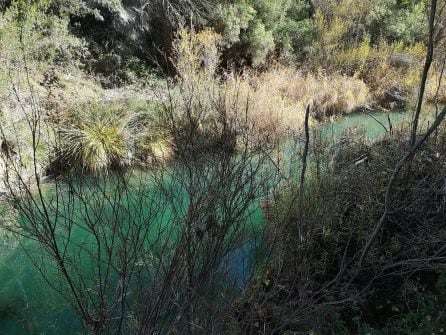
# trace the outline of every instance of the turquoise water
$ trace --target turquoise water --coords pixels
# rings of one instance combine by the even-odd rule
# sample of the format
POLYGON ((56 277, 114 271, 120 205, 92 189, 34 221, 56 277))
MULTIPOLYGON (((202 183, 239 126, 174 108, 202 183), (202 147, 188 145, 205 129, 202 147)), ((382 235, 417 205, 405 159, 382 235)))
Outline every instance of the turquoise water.
POLYGON ((348 129, 356 129, 364 131, 367 138, 372 139, 372 140, 384 135, 386 131, 390 131, 390 129, 397 130, 406 124, 408 115, 402 112, 393 112, 391 113, 372 113, 368 114, 360 113, 354 113, 337 118, 335 120, 327 122, 321 126, 322 131, 329 137, 333 136, 336 137, 342 136, 343 132, 348 129))
MULTIPOLYGON (((32 242, 26 242, 25 248, 17 248, 17 240, 3 236, 0 241, 0 335, 45 334, 74 334, 81 329, 79 321, 74 312, 60 295, 56 294, 43 279, 24 250, 32 251, 39 254, 32 242)), ((344 116, 320 126, 325 136, 335 138, 341 136, 347 128, 363 128, 367 137, 373 139, 383 135, 389 127, 389 116, 394 129, 404 122, 404 113, 394 113, 389 115, 385 113, 375 113, 371 115, 357 113, 344 116)), ((228 273, 235 279, 234 284, 238 287, 244 286, 251 276, 249 252, 256 247, 248 240, 238 249, 226 256, 223 261, 228 273)), ((171 234, 175 234, 169 214, 174 208, 166 208, 160 210, 161 216, 152 221, 154 226, 149 229, 166 229, 171 234)), ((248 221, 254 232, 262 225, 263 219, 262 211, 257 208, 251 208, 248 221)), ((64 231, 59 232, 64 240, 87 243, 89 234, 81 229, 75 229, 74 234, 69 237, 64 235, 64 231)), ((143 206, 135 205, 134 208, 139 210, 138 215, 138 222, 142 222, 140 215, 149 219, 149 210, 150 204, 143 206)), ((102 209, 104 216, 101 220, 113 218, 112 212, 111 214, 105 205, 102 209)), ((179 201, 187 201, 187 194, 180 191, 179 201)), ((80 210, 79 204, 73 204, 71 210, 75 211, 80 210)), ((67 248, 75 248, 76 245, 69 244, 67 248)), ((87 263, 85 271, 89 271, 87 263)), ((126 202, 125 207, 131 208, 126 202)), ((35 262, 40 261, 34 257, 35 262)), ((184 203, 180 206, 185 207, 184 203)))
MULTIPOLYGON (((96 289, 97 277, 108 283, 110 297, 118 284, 118 271, 113 271, 109 277, 100 277, 96 263, 89 264, 84 260, 91 260, 97 246, 93 233, 94 229, 110 231, 115 222, 119 222, 119 237, 112 238, 109 233, 102 235, 101 244, 120 244, 126 236, 144 241, 144 252, 140 254, 146 257, 154 250, 162 249, 166 260, 175 249, 177 238, 185 227, 182 221, 182 211, 186 213, 190 202, 184 187, 175 181, 175 177, 182 181, 181 176, 166 173, 160 184, 149 171, 135 171, 128 178, 129 189, 124 192, 120 189, 119 177, 113 178, 111 174, 103 178, 85 178, 79 182, 74 181, 74 190, 64 189, 54 193, 53 184, 48 184, 45 197, 52 221, 58 223, 56 232, 60 249, 66 250, 67 262, 74 264, 82 264, 78 267, 70 267, 69 271, 76 279, 75 272, 82 272, 86 281, 86 289, 96 289), (86 203, 77 199, 71 201, 73 194, 84 192, 82 199, 86 199, 86 203), (163 202, 164 194, 172 194, 168 202, 163 202), (158 187, 164 188, 163 192, 159 192, 158 187)), ((57 279, 60 274, 54 267, 54 263, 40 257, 46 253, 33 242, 29 241, 20 248, 13 248, 18 241, 4 237, 2 241, 0 259, 0 334, 58 334, 62 333, 75 334, 82 329, 76 315, 63 298, 52 289, 39 273, 34 265, 39 265, 55 285, 59 283, 57 279)), ((229 231, 228 236, 247 235, 237 243, 239 247, 233 249, 222 258, 219 272, 223 275, 218 281, 237 290, 243 287, 251 276, 250 265, 251 253, 256 247, 256 241, 247 237, 257 235, 256 231, 263 221, 263 215, 256 204, 246 209, 234 208, 235 211, 240 210, 240 220, 244 221, 242 230, 235 232, 229 231)), ((154 275, 160 269, 155 256, 150 261, 150 265, 138 271, 138 275, 146 281, 148 286, 155 285, 158 277, 154 275)), ((217 213, 223 223, 228 213, 217 213)), ((206 182, 197 182, 207 188, 206 182)), ((106 254, 102 252, 100 257, 106 259, 106 254)), ((64 183, 56 185, 64 188, 64 183)), ((119 252, 119 248, 115 248, 115 253, 119 252)), ((231 294, 226 288, 225 294, 231 294)), ((42 207, 38 203, 37 210, 42 207)))

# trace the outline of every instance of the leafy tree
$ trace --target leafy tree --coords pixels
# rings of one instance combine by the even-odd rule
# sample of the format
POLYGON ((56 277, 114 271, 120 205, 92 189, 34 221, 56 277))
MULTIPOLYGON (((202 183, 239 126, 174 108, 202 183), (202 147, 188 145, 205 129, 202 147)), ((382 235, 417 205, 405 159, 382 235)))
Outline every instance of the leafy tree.
POLYGON ((310 17, 310 5, 308 1, 304 0, 293 1, 289 0, 263 0, 257 1, 244 0, 227 2, 221 4, 216 26, 225 39, 235 55, 246 58, 255 67, 264 65, 269 55, 275 55, 289 57, 296 54, 303 54, 306 47, 311 43, 313 35, 310 17))

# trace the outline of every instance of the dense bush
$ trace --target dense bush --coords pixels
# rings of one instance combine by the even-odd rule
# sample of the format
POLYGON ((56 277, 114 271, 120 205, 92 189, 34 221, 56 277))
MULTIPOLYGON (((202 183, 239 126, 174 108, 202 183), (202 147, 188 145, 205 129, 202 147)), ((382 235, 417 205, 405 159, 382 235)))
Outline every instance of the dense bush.
POLYGON ((297 55, 303 56, 307 46, 312 42, 312 26, 309 16, 309 5, 307 1, 291 1, 287 0, 279 1, 264 0, 260 1, 236 1, 222 4, 217 22, 217 29, 227 41, 230 54, 235 54, 241 57, 246 57, 254 67, 263 66, 270 56, 276 55, 291 59, 297 55))
POLYGON ((50 12, 48 1, 37 1, 30 4, 23 1, 14 1, 4 12, 0 13, 0 58, 5 66, 0 69, 1 72, 11 70, 14 72, 20 70, 22 60, 25 59, 29 62, 28 69, 34 71, 39 69, 42 65, 53 64, 67 66, 74 64, 78 64, 81 59, 85 57, 88 53, 85 42, 81 39, 74 37, 69 30, 67 17, 55 15, 50 12))
POLYGON ((442 251, 442 241, 446 232, 445 220, 446 208, 444 201, 444 172, 446 161, 446 139, 444 126, 437 137, 431 140, 404 170, 393 191, 392 209, 383 231, 360 270, 356 268, 360 252, 371 231, 383 212, 383 197, 390 173, 386 167, 394 165, 407 147, 405 133, 395 133, 376 142, 367 142, 361 132, 346 132, 340 141, 331 146, 316 133, 312 139, 311 159, 304 189, 292 182, 282 187, 280 194, 265 208, 269 223, 266 234, 275 256, 263 270, 259 271, 257 279, 238 309, 243 316, 241 327, 251 333, 266 329, 270 333, 285 331, 306 332, 312 330, 315 334, 381 333, 412 333, 418 329, 437 331, 444 326, 444 318, 440 311, 444 303, 436 288, 441 290, 444 280, 442 267, 435 268, 435 261, 442 263, 442 258, 432 258, 432 264, 422 262, 442 251), (423 310, 416 315, 417 308, 423 310))
POLYGON ((381 38, 391 41, 400 40, 406 45, 425 40, 427 32, 425 21, 423 15, 426 8, 426 1, 422 0, 411 1, 387 0, 371 0, 366 3, 354 0, 320 0, 314 1, 316 10, 329 19, 339 18, 349 29, 345 33, 342 39, 343 43, 356 42, 363 40, 366 35, 370 35, 372 43, 377 44, 381 38))

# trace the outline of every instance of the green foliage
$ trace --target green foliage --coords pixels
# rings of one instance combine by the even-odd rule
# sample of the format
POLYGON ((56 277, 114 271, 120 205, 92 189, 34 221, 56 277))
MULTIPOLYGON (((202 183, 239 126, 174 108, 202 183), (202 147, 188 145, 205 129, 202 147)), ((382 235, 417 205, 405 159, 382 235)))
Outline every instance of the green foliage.
POLYGON ((397 1, 373 0, 366 2, 354 0, 346 0, 338 1, 330 0, 316 2, 316 10, 313 20, 316 36, 309 49, 308 64, 313 70, 323 69, 330 72, 340 72, 347 75, 360 77, 370 88, 374 95, 374 100, 380 105, 386 108, 392 108, 396 105, 409 105, 414 99, 413 88, 418 85, 419 76, 425 55, 426 31, 425 17, 426 7, 425 1, 413 1, 404 4, 397 1), (388 92, 398 92, 397 97, 393 94, 388 92))
POLYGON ((409 1, 390 0, 373 0, 365 2, 358 0, 316 0, 312 1, 302 0, 293 1, 289 0, 233 0, 223 1, 220 5, 216 20, 209 22, 224 38, 230 50, 228 54, 232 57, 241 57, 247 59, 255 67, 264 65, 269 56, 276 56, 287 59, 301 59, 309 54, 309 61, 312 62, 314 57, 325 59, 337 51, 359 44, 367 40, 372 47, 384 41, 388 43, 402 43, 406 46, 425 41, 426 33, 425 15, 426 9, 426 0, 409 1))
POLYGON ((314 37, 314 33, 312 21, 308 19, 297 21, 286 17, 276 28, 274 32, 274 38, 276 42, 279 53, 281 56, 288 57, 293 56, 296 52, 299 54, 304 54, 307 52, 307 48, 311 43, 314 37))
POLYGON ((383 308, 387 307, 394 316, 382 327, 374 327, 369 324, 363 324, 360 328, 360 334, 366 335, 407 334, 419 335, 432 334, 441 334, 446 332, 446 318, 443 311, 446 307, 446 275, 444 266, 437 266, 435 272, 431 273, 431 277, 438 277, 434 289, 429 289, 424 286, 417 280, 407 280, 401 289, 398 296, 405 296, 404 301, 396 301, 384 300, 387 306, 381 305, 377 307, 383 308))
POLYGON ((127 59, 124 64, 124 74, 121 76, 128 79, 125 80, 128 82, 136 82, 137 79, 144 81, 149 81, 150 79, 159 78, 160 74, 153 68, 147 65, 147 63, 138 58, 134 56, 127 59))
POLYGON ((337 18, 342 20, 349 30, 338 43, 345 43, 360 42, 367 34, 371 39, 372 43, 376 43, 383 38, 388 41, 400 41, 407 45, 416 42, 420 42, 425 38, 426 28, 424 17, 424 13, 426 9, 426 1, 422 0, 412 1, 386 0, 371 0, 367 2, 355 0, 329 0, 327 1, 316 1, 316 9, 320 11, 324 17, 331 21, 337 18))
POLYGON ((308 2, 303 0, 296 1, 284 0, 278 1, 272 0, 250 1, 243 0, 221 5, 220 9, 217 27, 231 49, 236 50, 236 54, 249 59, 254 67, 263 66, 269 55, 275 54, 288 57, 303 53, 304 49, 311 43, 313 37, 311 20, 309 18, 309 9, 308 2))
POLYGON ((397 10, 395 14, 388 21, 388 27, 387 38, 393 40, 398 40, 404 43, 409 44, 425 40, 426 36, 426 22, 424 14, 426 10, 426 4, 423 2, 415 3, 411 1, 405 8, 397 10))
POLYGON ((88 15, 92 15, 99 23, 104 21, 104 16, 102 12, 97 8, 99 7, 103 8, 113 13, 117 13, 122 7, 122 0, 92 0, 88 1, 80 0, 72 0, 68 1, 64 0, 50 0, 53 11, 62 15, 71 15, 75 17, 84 17, 88 15))
POLYGON ((29 61, 34 61, 47 63, 71 64, 75 63, 87 53, 86 46, 84 41, 73 36, 70 32, 68 26, 68 18, 54 15, 49 12, 49 1, 43 1, 27 2, 26 1, 13 1, 11 5, 4 13, 0 14, 0 57, 4 63, 11 64, 19 62, 25 59, 29 61))
POLYGON ((275 46, 272 32, 267 30, 264 25, 260 20, 255 20, 249 28, 245 37, 246 44, 248 45, 248 53, 251 59, 253 67, 257 67, 262 65, 266 62, 268 54, 273 50, 275 46))
POLYGON ((222 25, 221 30, 222 35, 224 36, 229 44, 232 44, 240 42, 241 33, 249 27, 250 21, 252 21, 255 16, 256 12, 246 1, 241 2, 227 5, 221 8, 220 19, 221 20, 220 24, 222 25))
POLYGON ((373 245, 360 272, 356 272, 358 256, 383 212, 383 198, 393 166, 407 149, 404 132, 387 136, 375 142, 369 142, 361 131, 351 130, 344 133, 341 140, 332 142, 315 134, 311 139, 310 157, 303 191, 294 180, 281 185, 278 195, 266 207, 267 224, 265 235, 275 255, 266 271, 253 286, 243 311, 244 315, 251 315, 252 327, 259 323, 264 332, 269 332, 291 316, 302 321, 288 326, 288 332, 305 333, 312 329, 315 334, 438 334, 446 330, 446 322, 443 312, 446 304, 444 267, 441 259, 436 264, 441 268, 432 270, 428 266, 436 262, 417 263, 413 268, 399 267, 400 262, 409 265, 412 259, 427 259, 442 246, 441 241, 445 233, 443 200, 432 196, 432 189, 443 187, 446 149, 446 137, 442 126, 437 139, 433 139, 413 158, 411 166, 405 168, 393 188, 391 210, 378 242, 373 245), (390 263, 396 268, 385 268, 390 263), (339 275, 343 266, 346 271, 339 275))

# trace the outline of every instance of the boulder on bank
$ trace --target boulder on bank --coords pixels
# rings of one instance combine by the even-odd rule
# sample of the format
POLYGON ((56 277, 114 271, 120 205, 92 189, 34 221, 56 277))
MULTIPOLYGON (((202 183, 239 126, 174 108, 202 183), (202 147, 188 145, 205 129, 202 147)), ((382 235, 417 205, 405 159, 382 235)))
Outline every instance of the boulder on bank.
POLYGON ((396 86, 391 86, 385 90, 382 96, 379 100, 379 104, 384 107, 386 108, 393 109, 397 107, 404 107, 408 102, 408 98, 409 100, 407 93, 405 92, 400 88, 396 86))
POLYGON ((412 56, 405 54, 394 54, 389 57, 389 61, 391 65, 397 68, 407 68, 411 67, 414 63, 414 59, 412 56))

